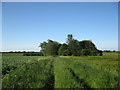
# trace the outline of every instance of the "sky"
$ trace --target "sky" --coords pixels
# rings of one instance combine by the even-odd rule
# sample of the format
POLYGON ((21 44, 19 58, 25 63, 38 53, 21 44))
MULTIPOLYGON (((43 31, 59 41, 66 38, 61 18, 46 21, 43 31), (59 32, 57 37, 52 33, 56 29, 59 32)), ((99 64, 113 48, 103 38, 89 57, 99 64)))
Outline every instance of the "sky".
POLYGON ((119 0, 2 0, 2 2, 119 2, 119 0))
POLYGON ((98 49, 103 50, 118 50, 118 3, 116 2, 57 2, 15 2, 3 2, 2 5, 2 51, 38 51, 41 49, 38 47, 43 41, 47 41, 49 39, 60 42, 61 43, 65 43, 68 34, 72 34, 74 39, 76 39, 80 41, 83 40, 91 40, 95 44, 98 49))
POLYGON ((2 51, 2 3, 0 1, 0 51, 2 51))

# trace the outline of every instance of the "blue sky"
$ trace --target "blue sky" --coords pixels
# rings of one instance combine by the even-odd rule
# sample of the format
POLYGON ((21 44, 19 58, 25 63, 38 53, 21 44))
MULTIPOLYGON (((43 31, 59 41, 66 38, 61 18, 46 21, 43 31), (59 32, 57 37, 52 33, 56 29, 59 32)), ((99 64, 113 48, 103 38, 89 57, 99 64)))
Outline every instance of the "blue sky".
POLYGON ((99 50, 117 50, 118 48, 118 9, 117 2, 88 2, 85 3, 81 2, 75 2, 77 3, 71 2, 63 2, 59 3, 51 2, 46 3, 40 2, 30 2, 32 3, 27 2, 21 3, 23 2, 13 3, 7 2, 6 4, 4 1, 2 8, 2 23, 3 47, 2 51, 12 51, 10 50, 17 51, 25 51, 23 50, 30 51, 39 51, 38 47, 41 42, 46 41, 49 39, 51 39, 62 43, 66 42, 67 34, 73 34, 74 39, 83 40, 92 40, 95 44, 99 50))

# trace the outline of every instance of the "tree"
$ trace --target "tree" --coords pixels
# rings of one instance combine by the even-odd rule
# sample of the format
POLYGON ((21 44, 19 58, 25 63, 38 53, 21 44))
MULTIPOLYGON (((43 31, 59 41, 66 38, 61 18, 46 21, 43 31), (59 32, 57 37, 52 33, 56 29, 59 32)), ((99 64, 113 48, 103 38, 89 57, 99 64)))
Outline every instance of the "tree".
POLYGON ((61 55, 66 56, 67 54, 66 50, 68 49, 68 45, 64 43, 64 44, 61 45, 58 51, 59 55, 61 55))
POLYGON ((103 55, 102 50, 97 50, 100 57, 101 56, 103 55))
POLYGON ((79 42, 80 46, 80 49, 88 49, 93 50, 97 50, 97 49, 93 43, 91 42, 93 41, 88 40, 84 40, 79 42))
POLYGON ((73 39, 73 38, 72 34, 68 34, 67 37, 67 44, 69 44, 73 39))
POLYGON ((79 46, 79 41, 73 39, 73 40, 70 41, 68 45, 68 49, 70 53, 71 51, 73 56, 78 56, 79 54, 80 44, 79 46))
POLYGON ((79 41, 74 39, 73 40, 73 35, 72 34, 68 34, 67 41, 68 47, 67 51, 66 51, 68 55, 79 56, 79 46, 80 48, 79 41))
POLYGON ((58 55, 58 50, 60 46, 61 45, 57 42, 50 40, 48 40, 48 44, 46 46, 45 51, 46 55, 49 55, 54 56, 58 55))
POLYGON ((81 51, 81 55, 86 56, 91 56, 91 50, 89 49, 82 49, 81 51))
POLYGON ((70 49, 66 49, 68 50, 65 50, 65 56, 71 56, 72 55, 72 51, 70 49))
POLYGON ((45 51, 47 44, 47 42, 43 41, 45 42, 41 43, 39 47, 41 47, 41 51, 39 52, 41 52, 45 55, 46 55, 45 51))

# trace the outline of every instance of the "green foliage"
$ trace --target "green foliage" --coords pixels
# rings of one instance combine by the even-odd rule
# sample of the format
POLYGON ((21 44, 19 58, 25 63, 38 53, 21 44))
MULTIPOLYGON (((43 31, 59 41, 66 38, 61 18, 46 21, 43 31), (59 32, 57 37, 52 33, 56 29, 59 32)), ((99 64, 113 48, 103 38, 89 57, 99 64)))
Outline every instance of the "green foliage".
POLYGON ((69 48, 65 50, 65 56, 71 56, 72 54, 72 52, 69 48))
POLYGON ((79 42, 80 46, 80 49, 86 49, 97 50, 95 46, 92 42, 93 41, 88 40, 84 40, 79 42))
POLYGON ((96 50, 86 49, 82 49, 80 52, 81 55, 84 56, 101 56, 100 52, 96 50))
POLYGON ((67 56, 65 55, 67 55, 66 52, 67 54, 66 50, 68 49, 68 45, 64 43, 64 44, 61 45, 58 51, 59 55, 67 56))
POLYGON ((100 50, 96 50, 98 51, 98 55, 101 56, 103 55, 102 51, 100 50))
POLYGON ((82 54, 80 55, 86 56, 90 56, 91 54, 91 50, 87 49, 82 49, 80 53, 82 54))
POLYGON ((79 41, 75 40, 71 40, 68 45, 68 50, 71 51, 72 55, 75 56, 79 56, 79 50, 80 48, 79 41))
POLYGON ((47 41, 49 42, 44 42, 40 44, 41 50, 41 52, 45 55, 49 55, 54 56, 58 55, 69 56, 78 56, 82 55, 89 56, 95 56, 99 55, 102 56, 102 51, 98 50, 97 49, 95 46, 95 45, 92 41, 88 40, 84 40, 79 42, 78 40, 73 39, 73 38, 72 34, 68 34, 67 41, 66 43, 68 44, 63 43, 65 44, 61 44, 57 42, 50 40, 47 41))
POLYGON ((46 55, 47 55, 50 56, 48 55, 54 56, 58 55, 58 50, 60 46, 61 45, 57 42, 50 40, 48 40, 48 44, 46 46, 45 51, 46 55))
POLYGON ((42 44, 41 42, 39 47, 41 47, 41 52, 45 55, 46 55, 45 51, 47 44, 48 43, 44 41, 42 44))

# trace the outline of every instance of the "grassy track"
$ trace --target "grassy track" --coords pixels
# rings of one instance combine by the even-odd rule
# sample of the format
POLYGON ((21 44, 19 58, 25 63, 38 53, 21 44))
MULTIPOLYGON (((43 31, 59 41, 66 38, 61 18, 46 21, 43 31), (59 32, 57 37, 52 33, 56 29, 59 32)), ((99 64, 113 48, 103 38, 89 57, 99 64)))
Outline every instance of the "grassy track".
POLYGON ((56 58, 54 62, 54 68, 55 82, 55 88, 82 88, 82 87, 73 77, 69 71, 67 66, 66 65, 60 58, 56 58))
POLYGON ((2 70, 3 74, 2 82, 3 88, 82 88, 86 89, 97 88, 117 88, 119 87, 118 80, 118 72, 119 70, 118 65, 119 59, 118 61, 117 53, 104 53, 104 55, 102 56, 79 56, 81 57, 70 56, 50 57, 30 56, 3 56, 2 70))

